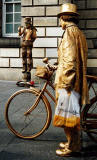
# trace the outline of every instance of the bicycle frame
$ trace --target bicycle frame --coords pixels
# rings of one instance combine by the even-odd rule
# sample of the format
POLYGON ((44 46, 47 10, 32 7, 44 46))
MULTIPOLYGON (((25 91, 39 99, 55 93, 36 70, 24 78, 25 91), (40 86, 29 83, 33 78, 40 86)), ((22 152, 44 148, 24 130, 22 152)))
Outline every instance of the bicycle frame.
MULTIPOLYGON (((24 113, 25 116, 26 116, 31 113, 36 107, 38 105, 41 96, 44 94, 44 92, 47 93, 48 95, 53 100, 54 103, 56 103, 56 101, 55 98, 52 95, 46 88, 48 84, 52 89, 55 90, 55 88, 52 83, 50 82, 50 80, 46 80, 45 84, 44 85, 43 87, 42 90, 37 89, 35 87, 31 87, 31 90, 34 90, 37 91, 39 94, 34 104, 33 104, 33 106, 31 106, 31 108, 29 110, 24 113)), ((92 78, 93 79, 95 77, 87 75, 87 78, 91 79, 92 78)), ((91 85, 93 81, 94 80, 90 81, 90 83, 88 87, 90 89, 91 85)), ((92 87, 96 96, 97 96, 97 93, 95 92, 95 89, 92 87)), ((94 79, 95 80, 95 79, 94 79)))
MULTIPOLYGON (((48 95, 55 104, 56 102, 56 100, 54 96, 52 95, 47 87, 49 85, 54 91, 55 89, 55 88, 50 80, 51 79, 46 79, 46 82, 44 84, 42 89, 41 90, 35 87, 30 87, 32 88, 28 89, 21 90, 13 94, 9 99, 6 105, 5 116, 7 124, 10 130, 17 136, 21 138, 28 139, 30 139, 35 138, 42 134, 44 131, 48 129, 52 119, 52 111, 51 106, 47 97, 48 95), (46 116, 47 118, 44 125, 42 129, 33 135, 33 133, 26 136, 23 134, 19 132, 17 132, 17 128, 13 128, 13 122, 12 124, 10 120, 9 122, 9 117, 10 115, 7 113, 10 113, 10 112, 9 108, 12 101, 15 97, 20 95, 21 93, 25 94, 26 93, 32 93, 29 95, 36 96, 36 99, 33 99, 34 102, 31 102, 34 103, 31 107, 24 112, 24 110, 22 114, 25 116, 25 119, 27 115, 28 117, 30 113, 36 108, 40 101, 41 99, 43 104, 44 102, 44 104, 46 108, 47 116, 46 116)), ((92 83, 96 83, 97 85, 97 78, 96 76, 92 76, 88 75, 87 78, 89 82, 88 89, 92 88, 95 94, 94 95, 90 100, 90 104, 88 104, 82 107, 81 112, 81 129, 86 132, 89 136, 89 137, 93 139, 93 141, 97 142, 97 94, 95 86, 93 87, 92 83), (94 107, 91 111, 92 105, 94 105, 94 107), (95 109, 96 108, 95 112, 91 112, 95 109), (96 107, 95 105, 96 103, 96 107), (96 138, 95 136, 96 134, 96 138)), ((11 106, 12 108, 12 110, 13 112, 13 102, 11 106)), ((11 111, 11 116, 12 115, 12 113, 11 111)), ((32 98, 31 96, 30 99, 32 98)), ((23 105, 22 108, 24 107, 23 105)), ((18 123, 19 125, 19 120, 18 123)), ((31 103, 29 104, 31 105, 31 103)), ((16 127, 15 125, 14 127, 16 127)), ((41 103, 40 104, 41 106, 41 103)), ((29 105, 28 106, 29 108, 29 105)))
POLYGON ((39 102, 40 98, 44 93, 44 92, 48 94, 48 96, 52 99, 55 104, 56 102, 56 100, 55 99, 50 92, 46 89, 47 85, 49 85, 54 91, 55 89, 55 88, 51 82, 47 80, 44 85, 42 89, 43 90, 38 90, 34 87, 31 87, 31 90, 36 90, 39 94, 34 104, 33 103, 33 107, 32 105, 31 108, 23 114, 26 116, 29 114, 35 109, 39 102))

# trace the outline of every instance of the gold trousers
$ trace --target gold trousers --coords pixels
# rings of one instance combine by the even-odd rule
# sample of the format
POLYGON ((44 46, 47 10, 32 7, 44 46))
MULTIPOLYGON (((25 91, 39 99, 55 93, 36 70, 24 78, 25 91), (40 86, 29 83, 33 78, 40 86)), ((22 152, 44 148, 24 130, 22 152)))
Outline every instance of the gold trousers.
POLYGON ((80 131, 77 127, 71 128, 73 127, 65 127, 64 129, 66 136, 66 137, 68 141, 69 147, 67 148, 74 152, 79 151, 80 151, 81 147, 80 138, 80 131))
POLYGON ((32 47, 22 47, 22 60, 23 66, 23 70, 25 70, 25 72, 28 71, 26 72, 30 72, 32 68, 32 47))

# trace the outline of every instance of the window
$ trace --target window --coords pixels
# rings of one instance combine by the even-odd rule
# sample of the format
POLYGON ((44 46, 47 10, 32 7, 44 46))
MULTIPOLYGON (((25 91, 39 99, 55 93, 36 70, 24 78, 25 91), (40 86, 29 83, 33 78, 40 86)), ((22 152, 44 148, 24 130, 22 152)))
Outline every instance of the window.
POLYGON ((6 37, 15 37, 19 34, 17 33, 18 31, 18 26, 22 25, 21 24, 21 0, 3 0, 3 36, 6 37))

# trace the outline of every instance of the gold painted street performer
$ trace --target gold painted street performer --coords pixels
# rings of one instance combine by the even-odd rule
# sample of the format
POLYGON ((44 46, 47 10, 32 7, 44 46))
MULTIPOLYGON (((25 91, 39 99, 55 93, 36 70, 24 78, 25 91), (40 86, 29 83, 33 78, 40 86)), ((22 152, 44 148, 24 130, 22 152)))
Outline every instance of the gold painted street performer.
POLYGON ((21 46, 22 48, 22 58, 23 68, 22 73, 24 74, 23 77, 24 81, 30 81, 31 79, 31 74, 30 72, 32 68, 32 52, 33 42, 35 41, 36 37, 36 31, 37 31, 35 27, 34 26, 33 27, 31 23, 31 19, 30 17, 26 17, 24 20, 25 26, 23 26, 25 27, 21 26, 18 28, 18 32, 19 36, 22 36, 21 46))
POLYGON ((64 31, 61 42, 58 49, 58 67, 56 73, 55 81, 56 93, 56 107, 53 122, 54 126, 64 128, 65 134, 66 134, 67 142, 62 142, 59 144, 60 148, 56 150, 56 154, 60 156, 70 156, 74 154, 75 152, 79 152, 81 148, 80 135, 80 109, 81 105, 83 105, 87 103, 89 103, 88 93, 87 80, 85 74, 86 76, 87 60, 87 53, 88 51, 86 39, 84 35, 77 26, 79 14, 77 12, 77 8, 75 4, 67 3, 66 3, 62 5, 61 12, 57 15, 60 19, 60 24, 62 28, 64 31))

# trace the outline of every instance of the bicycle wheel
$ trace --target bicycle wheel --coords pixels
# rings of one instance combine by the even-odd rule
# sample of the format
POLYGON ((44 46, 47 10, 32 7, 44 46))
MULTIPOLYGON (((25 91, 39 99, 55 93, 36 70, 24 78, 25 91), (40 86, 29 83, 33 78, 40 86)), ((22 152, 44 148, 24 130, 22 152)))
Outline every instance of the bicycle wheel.
POLYGON ((43 133, 46 129, 50 123, 51 119, 51 110, 48 104, 46 97, 43 94, 39 101, 36 107, 31 113, 26 115, 26 117, 24 114, 34 103, 39 94, 39 93, 30 89, 24 89, 19 91, 18 91, 10 97, 6 105, 5 113, 5 117, 7 124, 8 128, 17 136, 21 138, 27 139, 31 139, 37 137, 43 133))
POLYGON ((90 101, 90 104, 87 104, 84 108, 82 114, 82 126, 84 130, 85 132, 86 130, 86 132, 91 139, 95 142, 97 142, 97 96, 94 96, 91 90, 90 89, 91 94, 90 97, 92 97, 90 101))

